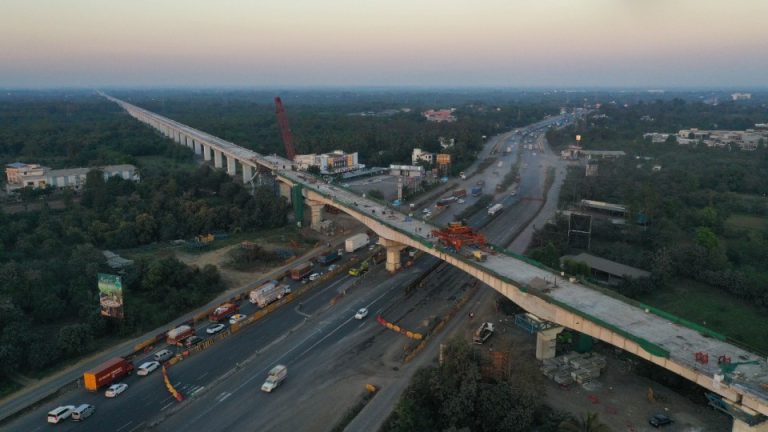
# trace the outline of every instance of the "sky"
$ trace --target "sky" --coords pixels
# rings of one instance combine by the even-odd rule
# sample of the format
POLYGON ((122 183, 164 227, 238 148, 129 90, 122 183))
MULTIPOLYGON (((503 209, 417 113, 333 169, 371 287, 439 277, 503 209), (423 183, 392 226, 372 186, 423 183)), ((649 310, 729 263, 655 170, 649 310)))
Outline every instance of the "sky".
POLYGON ((755 0, 271 0, 0 0, 0 87, 127 86, 149 87, 224 86, 272 87, 424 86, 433 87, 687 87, 763 87, 768 85, 768 0, 755 0))

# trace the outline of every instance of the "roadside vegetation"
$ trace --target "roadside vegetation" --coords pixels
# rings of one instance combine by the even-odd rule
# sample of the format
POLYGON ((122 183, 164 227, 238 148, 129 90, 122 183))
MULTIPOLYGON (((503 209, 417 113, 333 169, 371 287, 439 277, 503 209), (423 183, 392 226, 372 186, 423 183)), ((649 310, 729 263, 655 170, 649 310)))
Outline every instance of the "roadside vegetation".
MULTIPOLYGON (((622 293, 721 332, 764 352, 768 352, 768 333, 763 326, 750 324, 747 317, 764 315, 768 308, 768 228, 768 148, 764 145, 752 152, 679 146, 675 143, 653 144, 642 140, 642 131, 676 132, 678 128, 694 127, 747 128, 767 114, 764 107, 727 104, 715 107, 676 101, 634 105, 627 108, 610 105, 597 112, 608 117, 590 118, 589 122, 571 130, 552 131, 547 135, 556 148, 567 145, 576 133, 582 134, 582 143, 588 149, 623 149, 628 156, 613 161, 600 160, 598 177, 586 177, 583 167, 571 169, 560 195, 561 207, 577 206, 582 198, 627 205, 630 213, 625 226, 594 221, 590 253, 650 271, 651 278, 630 281, 616 288, 622 293), (639 120, 646 115, 654 118, 658 125, 639 120)), ((561 255, 580 251, 567 241, 567 221, 560 221, 537 231, 529 255, 557 269, 561 255)), ((569 268, 574 273, 589 273, 589 269, 569 268)))

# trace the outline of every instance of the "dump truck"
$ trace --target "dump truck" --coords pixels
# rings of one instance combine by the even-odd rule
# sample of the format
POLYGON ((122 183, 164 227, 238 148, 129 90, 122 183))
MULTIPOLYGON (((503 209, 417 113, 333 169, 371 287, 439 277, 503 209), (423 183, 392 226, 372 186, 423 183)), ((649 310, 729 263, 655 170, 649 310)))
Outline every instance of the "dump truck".
POLYGON ((222 320, 226 319, 233 315, 239 311, 239 306, 236 304, 228 302, 220 305, 210 312, 208 317, 210 322, 218 322, 222 320))
POLYGON ((503 205, 499 203, 492 206, 488 209, 488 215, 491 216, 495 216, 495 215, 503 210, 503 205))
POLYGON ((354 276, 359 276, 368 271, 369 267, 369 262, 366 260, 361 263, 359 267, 355 267, 350 269, 348 273, 349 275, 354 276))
POLYGON ((494 331, 494 327, 493 323, 487 322, 483 322, 475 333, 472 341, 476 344, 482 344, 492 335, 494 331))
POLYGON ((479 250, 475 250, 472 254, 475 259, 479 262, 485 262, 487 259, 487 254, 484 252, 479 250))
POLYGON ((308 262, 303 263, 294 267, 290 270, 290 275, 293 280, 300 280, 309 275, 312 271, 312 263, 308 262))
POLYGON ((329 265, 334 262, 337 261, 340 257, 337 251, 328 251, 318 257, 318 262, 323 265, 329 265))
POLYGON ((187 338, 195 334, 194 330, 191 326, 187 325, 182 325, 171 330, 166 333, 166 342, 170 345, 179 345, 187 338))
POLYGON ((249 294, 249 301, 254 304, 256 304, 260 307, 265 307, 271 303, 280 299, 291 292, 289 285, 280 285, 277 281, 272 280, 251 291, 249 294))
POLYGON ((287 367, 283 365, 277 365, 271 369, 266 380, 262 385, 261 390, 265 392, 271 392, 283 382, 287 376, 287 367))
POLYGON ((473 186, 471 190, 471 195, 477 197, 475 196, 480 196, 482 192, 482 187, 480 186, 473 186))
POLYGON ((346 239, 345 244, 345 250, 349 253, 354 252, 359 249, 365 246, 369 243, 369 235, 361 233, 352 236, 346 239))
POLYGON ((83 378, 84 386, 88 391, 96 391, 100 388, 110 384, 126 375, 130 374, 134 369, 134 365, 129 361, 121 357, 117 357, 109 360, 88 371, 84 372, 83 378))

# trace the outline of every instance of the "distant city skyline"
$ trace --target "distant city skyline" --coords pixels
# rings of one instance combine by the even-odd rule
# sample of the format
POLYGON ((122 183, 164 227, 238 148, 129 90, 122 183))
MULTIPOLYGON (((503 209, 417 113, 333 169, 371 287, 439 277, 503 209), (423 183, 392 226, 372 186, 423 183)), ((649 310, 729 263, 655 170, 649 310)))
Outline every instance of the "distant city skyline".
POLYGON ((413 87, 626 87, 643 88, 696 87, 748 88, 768 86, 768 27, 763 22, 768 13, 768 2, 755 0, 668 0, 487 0, 471 3, 461 0, 423 1, 295 0, 290 2, 177 0, 153 1, 5 0, 0 17, 0 87, 105 87, 112 86, 165 87, 413 87))

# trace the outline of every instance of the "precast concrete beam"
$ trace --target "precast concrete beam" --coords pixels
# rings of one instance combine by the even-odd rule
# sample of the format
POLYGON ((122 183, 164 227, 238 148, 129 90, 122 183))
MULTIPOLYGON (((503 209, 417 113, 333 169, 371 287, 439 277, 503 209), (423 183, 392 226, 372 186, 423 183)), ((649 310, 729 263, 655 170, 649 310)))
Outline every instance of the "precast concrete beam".
POLYGON ((221 168, 223 167, 222 156, 222 152, 214 148, 213 150, 214 156, 214 164, 215 168, 221 168))
POLYGON ((227 173, 231 176, 235 176, 236 174, 236 160, 234 156, 230 156, 228 155, 226 156, 227 164, 227 173))
POLYGON ((768 432, 768 422, 763 422, 759 424, 755 425, 750 425, 743 421, 736 418, 733 418, 732 432, 768 432))
POLYGON ((536 348, 536 356, 537 360, 542 360, 554 358, 556 353, 556 339, 558 334, 563 331, 563 327, 559 326, 540 331, 537 333, 536 348))

